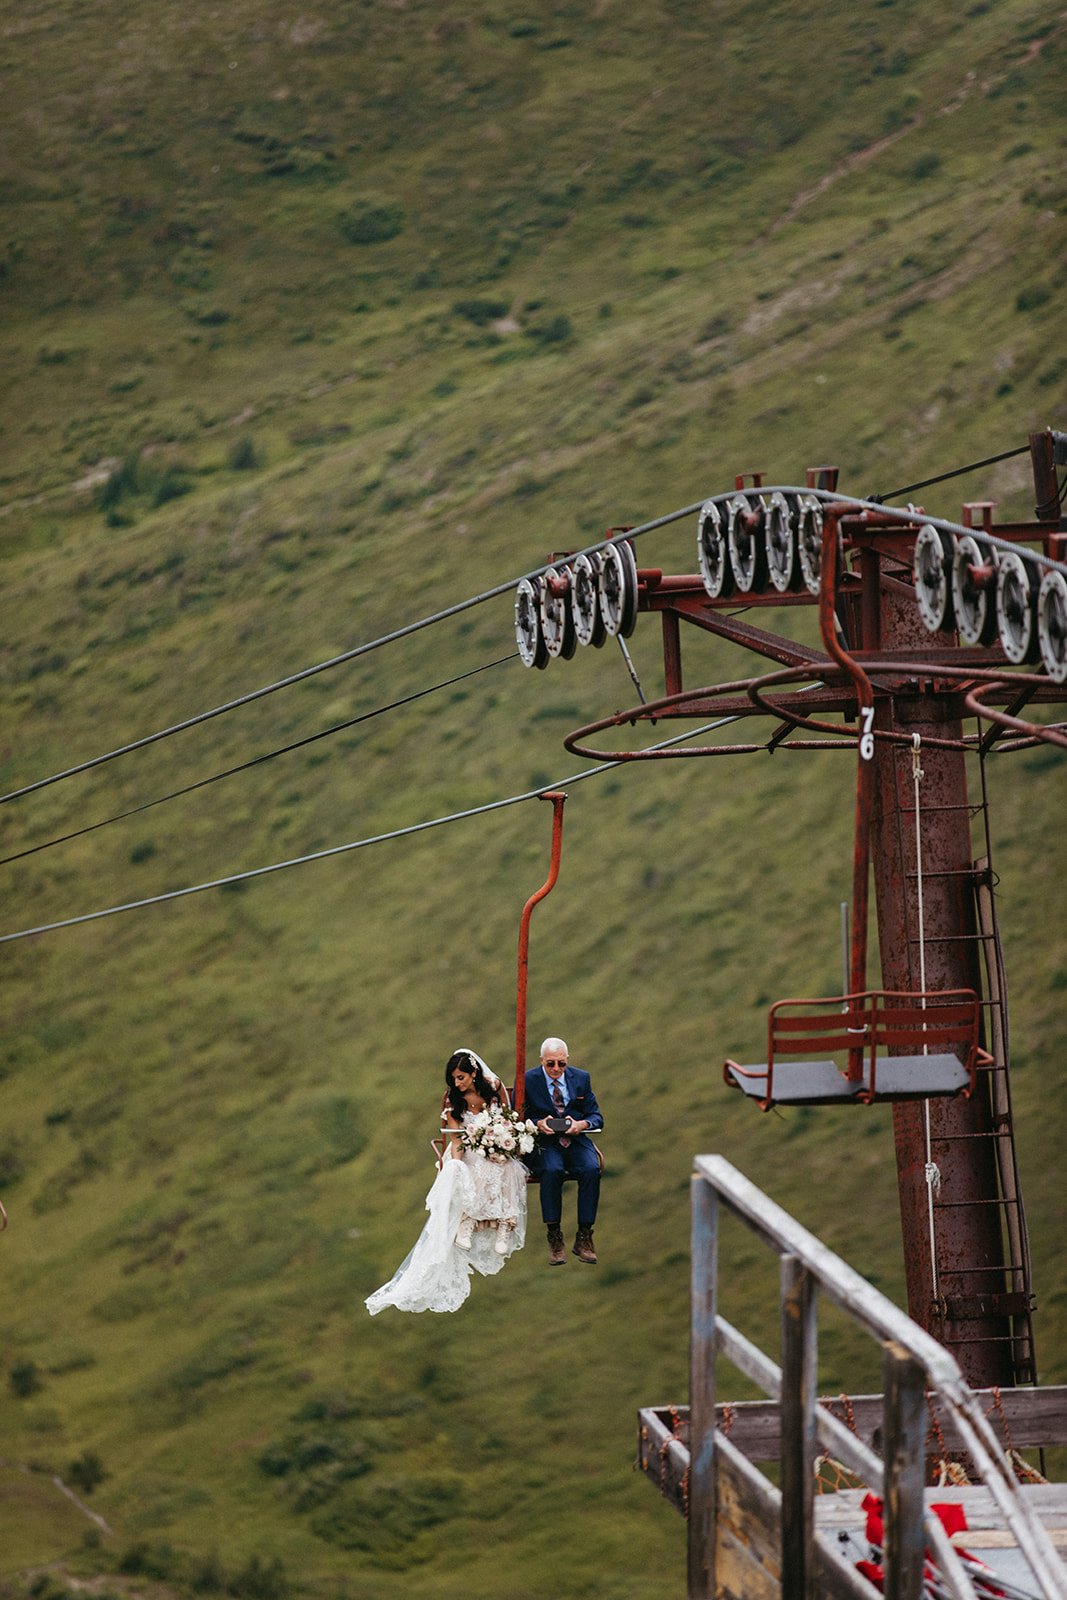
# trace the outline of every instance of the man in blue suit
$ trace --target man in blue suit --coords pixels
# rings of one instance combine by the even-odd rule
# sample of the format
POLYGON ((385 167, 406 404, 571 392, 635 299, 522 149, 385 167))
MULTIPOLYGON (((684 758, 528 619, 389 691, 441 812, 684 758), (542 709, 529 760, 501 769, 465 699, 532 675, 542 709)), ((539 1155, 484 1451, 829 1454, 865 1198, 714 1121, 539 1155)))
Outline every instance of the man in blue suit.
POLYGON ((597 1264, 592 1232, 596 1217, 601 1177, 598 1153, 587 1135, 603 1128, 603 1119, 587 1072, 569 1065, 569 1051, 565 1041, 551 1036, 541 1045, 540 1065, 525 1076, 525 1116, 534 1120, 542 1137, 539 1149, 541 1211, 547 1230, 550 1265, 564 1265, 567 1259, 561 1227, 563 1181, 567 1174, 576 1177, 578 1192, 577 1212, 578 1230, 572 1252, 584 1263, 597 1264))

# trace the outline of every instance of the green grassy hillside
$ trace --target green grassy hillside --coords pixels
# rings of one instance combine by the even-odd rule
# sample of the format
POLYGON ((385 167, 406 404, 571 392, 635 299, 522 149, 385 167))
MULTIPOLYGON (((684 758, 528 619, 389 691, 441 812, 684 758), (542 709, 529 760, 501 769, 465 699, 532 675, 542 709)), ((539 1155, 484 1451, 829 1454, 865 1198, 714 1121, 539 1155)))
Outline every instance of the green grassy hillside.
MULTIPOLYGON (((663 514, 760 467, 782 482, 834 460, 850 493, 885 492, 1065 424, 1064 20, 1031 0, 984 0, 959 12, 911 0, 856 7, 516 4, 479 11, 393 0, 294 14, 274 4, 126 8, 34 0, 5 28, 2 280, 7 401, 0 429, 3 732, 0 783, 6 792, 457 603, 617 524, 663 514)), ((682 1589, 682 1524, 631 1470, 635 1407, 685 1397, 689 1156, 720 1149, 891 1294, 902 1291, 888 1111, 759 1115, 721 1087, 722 1057, 754 1048, 770 1000, 837 984, 839 903, 851 888, 848 759, 780 756, 630 766, 573 786, 559 890, 534 916, 529 1036, 560 1031, 593 1074, 609 1120, 600 1268, 547 1272, 539 1239, 453 1318, 365 1317, 362 1298, 389 1275, 419 1229, 443 1061, 462 1042, 503 1068, 512 1056, 516 919, 546 869, 550 814, 535 801, 256 881, 2 947, 0 1194, 13 1220, 1 1239, 0 1590, 52 1599, 91 1577, 98 1592, 339 1596, 651 1596, 682 1589), (104 1527, 53 1488, 58 1473, 104 1527)), ((3 933, 283 860, 536 788, 577 771, 563 735, 634 698, 619 655, 605 650, 529 674, 515 660, 242 774, 4 867, 3 933)), ((991 763, 994 839, 1012 1002, 1018 1142, 1034 1244, 1042 1377, 1067 1379, 1067 1299, 1060 1257, 1067 943, 1048 884, 1063 869, 1061 755, 1042 751, 991 763)), ((511 653, 508 596, 2 809, 7 857, 511 653)), ((1019 516, 1033 507, 1025 460, 929 491, 931 511, 988 495, 1019 516)), ((733 1240, 729 1314, 757 1333, 771 1326, 766 1272, 733 1240)), ((820 1372, 828 1389, 877 1385, 874 1363, 831 1325, 820 1372)), ((687 682, 719 681, 751 670, 740 652, 687 639, 687 682)), ((693 519, 644 539, 642 561, 691 570, 693 519)), ((630 646, 649 692, 660 688, 657 630, 641 625, 630 646)))

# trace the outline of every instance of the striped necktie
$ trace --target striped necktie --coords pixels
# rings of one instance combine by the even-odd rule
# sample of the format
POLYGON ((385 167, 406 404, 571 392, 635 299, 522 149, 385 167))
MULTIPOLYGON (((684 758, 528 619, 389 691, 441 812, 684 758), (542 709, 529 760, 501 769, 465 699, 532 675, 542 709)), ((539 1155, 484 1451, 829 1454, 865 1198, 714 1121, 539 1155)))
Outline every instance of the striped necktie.
MULTIPOLYGON (((557 1116, 564 1116, 565 1101, 560 1085, 557 1080, 552 1087, 552 1098, 557 1116)), ((564 1148, 568 1148, 571 1141, 569 1137, 559 1136, 559 1145, 564 1148)))

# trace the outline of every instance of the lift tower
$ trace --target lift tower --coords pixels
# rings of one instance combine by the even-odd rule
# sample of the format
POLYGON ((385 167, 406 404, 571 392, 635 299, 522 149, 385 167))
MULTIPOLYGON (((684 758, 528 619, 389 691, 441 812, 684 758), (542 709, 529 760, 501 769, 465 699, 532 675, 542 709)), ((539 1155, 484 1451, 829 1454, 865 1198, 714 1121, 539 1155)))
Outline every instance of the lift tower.
POLYGON ((986 755, 1047 742, 1067 746, 1067 733, 1043 711, 1036 722, 1022 719, 1024 707, 1067 700, 1067 519, 1062 518, 1056 467, 1067 463, 1067 436, 1049 431, 1029 437, 1037 503, 1034 521, 997 524, 991 501, 965 506, 959 524, 839 493, 836 468, 809 468, 804 486, 766 487, 760 474, 738 475, 733 489, 676 515, 697 514, 697 573, 676 575, 636 564, 636 539, 654 527, 612 530, 602 544, 561 560, 519 585, 515 601, 516 635, 523 661, 535 668, 632 632, 642 614, 660 613, 666 695, 580 728, 565 741, 569 750, 599 760, 674 759, 780 748, 856 750, 855 823, 849 994, 771 1007, 766 1060, 750 1068, 727 1062, 725 1079, 761 1104, 892 1102, 909 1313, 952 1351, 971 1385, 1011 1385, 1035 1380, 1029 1254, 1011 1123, 1006 993, 993 897, 984 767, 986 755), (604 748, 605 730, 650 719, 770 718, 771 732, 763 741, 653 750, 604 748), (682 623, 697 627, 756 653, 771 669, 743 680, 686 690, 683 681, 682 623), (757 626, 754 609, 817 606, 821 649, 757 626), (874 883, 882 989, 867 988, 869 884, 874 883))

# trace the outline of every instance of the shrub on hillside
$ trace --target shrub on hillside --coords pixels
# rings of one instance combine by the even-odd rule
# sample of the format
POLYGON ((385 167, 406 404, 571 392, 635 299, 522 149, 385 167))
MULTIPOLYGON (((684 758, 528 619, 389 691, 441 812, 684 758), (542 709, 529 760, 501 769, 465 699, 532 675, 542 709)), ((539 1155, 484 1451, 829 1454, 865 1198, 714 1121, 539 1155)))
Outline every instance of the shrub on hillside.
POLYGON ((462 1507, 463 1490, 460 1480, 442 1475, 412 1476, 350 1485, 312 1524, 313 1531, 322 1539, 346 1549, 363 1551, 385 1565, 404 1567, 430 1556, 431 1550, 416 1543, 418 1535, 454 1517, 462 1507))
POLYGON ((135 499, 146 499, 152 507, 158 507, 189 492, 192 484, 188 469, 178 462, 159 459, 153 453, 130 452, 110 473, 97 492, 97 507, 106 513, 109 523, 120 526, 119 506, 122 502, 135 499))
POLYGON ((914 180, 920 181, 930 177, 940 170, 942 164, 940 155, 933 151, 926 151, 917 157, 908 170, 908 176, 914 180))
POLYGON ((1018 292, 1015 303, 1015 307, 1018 312, 1028 312, 1036 309, 1048 302, 1051 297, 1051 290, 1044 285, 1036 284, 1026 287, 1018 292))
POLYGON ((359 201, 338 216, 337 225, 343 238, 350 244, 363 246, 390 241, 403 231, 406 221, 406 213, 399 203, 373 203, 366 201, 359 201))
POLYGON ((0 1190, 16 1183, 24 1174, 24 1165, 18 1148, 14 1143, 8 1142, 0 1146, 0 1190))
POLYGON ((495 299, 473 298, 459 301, 453 304, 453 312, 478 326, 484 326, 493 321, 503 317, 508 312, 508 302, 495 299))
POLYGON ((291 1434, 268 1445, 257 1460, 260 1470, 269 1476, 285 1480, 285 1494, 295 1512, 305 1512, 324 1505, 349 1481, 363 1476, 371 1470, 370 1452, 362 1440, 346 1438, 340 1430, 328 1429, 291 1434))
POLYGON ((189 1581, 192 1589, 196 1594, 217 1593, 223 1590, 226 1585, 226 1574, 216 1551, 204 1556, 193 1560, 189 1581))
POLYGON ((573 326, 569 318, 564 314, 559 314, 545 321, 531 325, 524 330, 527 337, 544 348, 566 343, 571 340, 573 333, 573 326))
POLYGON ((242 1600, 284 1600, 290 1593, 290 1585, 283 1563, 276 1556, 269 1562, 263 1561, 259 1555, 253 1555, 242 1569, 232 1577, 228 1585, 228 1592, 242 1600))
POLYGON ((68 1476, 73 1485, 86 1494, 91 1494, 107 1475, 100 1457, 95 1451, 85 1450, 82 1455, 71 1462, 68 1467, 68 1476))
POLYGON ((231 470, 238 471, 255 470, 260 464, 260 459, 253 439, 248 435, 244 435, 231 446, 228 455, 228 464, 231 470))
POLYGON ((163 1581, 173 1577, 179 1568, 180 1559, 170 1545, 165 1543, 150 1545, 144 1542, 137 1542, 129 1547, 118 1560, 118 1571, 126 1575, 148 1577, 163 1581))
POLYGON ((38 1392, 44 1386, 37 1364, 31 1360, 27 1359, 18 1362, 13 1366, 9 1375, 9 1386, 12 1394, 18 1398, 27 1398, 38 1392))

